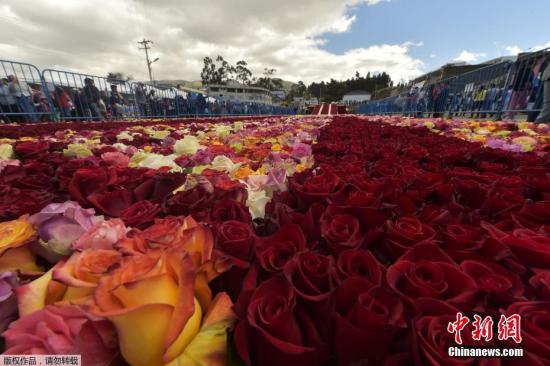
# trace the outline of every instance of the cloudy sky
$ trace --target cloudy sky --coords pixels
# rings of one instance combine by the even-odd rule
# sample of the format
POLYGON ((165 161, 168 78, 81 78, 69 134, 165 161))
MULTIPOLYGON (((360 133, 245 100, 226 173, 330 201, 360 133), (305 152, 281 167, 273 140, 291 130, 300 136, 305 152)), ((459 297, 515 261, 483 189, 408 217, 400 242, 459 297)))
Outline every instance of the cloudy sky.
POLYGON ((133 75, 136 79, 145 79, 147 75, 143 52, 138 49, 137 41, 145 37, 154 41, 152 56, 161 58, 154 65, 155 79, 199 79, 203 57, 221 54, 231 62, 246 59, 254 72, 259 72, 265 67, 277 68, 279 76, 292 81, 312 81, 349 78, 357 70, 362 73, 387 71, 396 80, 407 79, 452 60, 476 62, 536 47, 550 46, 550 35, 547 18, 550 13, 550 1, 544 0, 436 0, 1 0, 0 5, 0 59, 19 60, 32 63, 41 68, 58 68, 103 75, 111 71, 118 71, 133 75))

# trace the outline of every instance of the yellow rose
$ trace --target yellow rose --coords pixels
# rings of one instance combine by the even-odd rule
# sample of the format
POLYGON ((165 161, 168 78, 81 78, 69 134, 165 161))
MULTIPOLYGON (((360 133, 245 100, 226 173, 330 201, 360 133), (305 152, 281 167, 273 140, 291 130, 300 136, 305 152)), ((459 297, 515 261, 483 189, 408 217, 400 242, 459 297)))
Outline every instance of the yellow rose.
POLYGON ((14 156, 13 148, 12 145, 8 144, 0 144, 0 160, 5 160, 12 159, 14 156))
POLYGON ((35 237, 36 231, 31 224, 27 221, 27 217, 24 216, 16 220, 0 223, 0 256, 7 250, 21 246, 25 244, 35 237))
POLYGON ((210 303, 206 309, 201 308, 195 286, 195 268, 190 254, 180 249, 173 249, 126 257, 119 267, 101 279, 95 293, 94 313, 107 318, 113 322, 117 330, 121 352, 126 361, 133 366, 160 366, 172 363, 172 365, 184 364, 185 360, 199 354, 206 361, 208 356, 219 357, 219 362, 209 364, 216 365, 223 365, 227 344, 220 342, 221 328, 225 331, 231 324, 233 316, 225 316, 215 322, 209 321, 208 314, 226 313, 230 303, 224 294, 210 303), (216 322, 219 326, 217 332, 212 328, 216 322), (203 323, 202 318, 205 313, 207 314, 203 323))
POLYGON ((64 155, 68 157, 72 157, 83 158, 93 156, 93 154, 89 149, 87 145, 83 144, 69 144, 67 149, 63 150, 64 155))

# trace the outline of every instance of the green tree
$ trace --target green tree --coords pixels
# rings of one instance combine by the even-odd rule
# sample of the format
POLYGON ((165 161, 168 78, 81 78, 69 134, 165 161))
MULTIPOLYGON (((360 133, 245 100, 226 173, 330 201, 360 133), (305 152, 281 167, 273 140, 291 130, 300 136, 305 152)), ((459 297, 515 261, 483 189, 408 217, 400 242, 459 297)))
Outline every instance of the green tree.
POLYGON ((133 76, 131 75, 127 75, 121 72, 109 72, 106 77, 107 78, 107 82, 112 83, 127 81, 129 81, 133 80, 133 76))

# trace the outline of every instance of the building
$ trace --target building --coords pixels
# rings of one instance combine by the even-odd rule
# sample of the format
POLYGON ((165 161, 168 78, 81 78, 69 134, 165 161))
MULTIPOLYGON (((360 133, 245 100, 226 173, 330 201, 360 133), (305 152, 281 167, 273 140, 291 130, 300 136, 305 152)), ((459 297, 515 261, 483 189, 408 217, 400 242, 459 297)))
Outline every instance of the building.
POLYGON ((264 88, 244 85, 236 81, 230 81, 225 85, 210 85, 206 86, 206 92, 208 96, 218 100, 236 102, 240 102, 259 103, 273 105, 273 99, 270 91, 264 88))
POLYGON ((271 92, 273 96, 281 100, 284 100, 286 96, 286 91, 284 90, 275 90, 271 92))
POLYGON ((351 104, 364 102, 372 100, 371 99, 371 94, 365 91, 359 90, 355 90, 357 91, 352 91, 348 93, 343 96, 342 102, 346 104, 351 104))

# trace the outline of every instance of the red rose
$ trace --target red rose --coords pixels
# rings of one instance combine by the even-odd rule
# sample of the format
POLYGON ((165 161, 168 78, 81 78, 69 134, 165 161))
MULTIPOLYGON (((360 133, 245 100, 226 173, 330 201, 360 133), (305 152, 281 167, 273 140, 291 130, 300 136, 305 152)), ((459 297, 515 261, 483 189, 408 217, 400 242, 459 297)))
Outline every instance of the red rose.
POLYGON ((356 216, 350 213, 346 210, 337 208, 331 205, 325 212, 321 219, 321 227, 320 229, 322 237, 327 241, 329 249, 335 255, 344 250, 349 249, 355 249, 360 247, 366 239, 360 223, 356 216))
POLYGON ((216 224, 214 228, 214 240, 215 256, 227 259, 231 262, 231 268, 215 279, 211 286, 216 289, 227 292, 233 300, 236 300, 241 291, 244 279, 249 270, 251 261, 253 256, 253 249, 256 236, 250 224, 232 220, 216 224))
POLYGON ((148 224, 152 223, 155 218, 160 211, 160 207, 150 201, 145 200, 143 201, 139 201, 135 203, 121 212, 120 217, 126 224, 127 226, 131 227, 144 228, 148 224))
POLYGON ((312 252, 303 252, 298 254, 285 265, 284 270, 285 277, 292 285, 298 294, 304 299, 310 301, 322 301, 327 299, 338 284, 338 280, 333 258, 329 256, 324 256, 320 254, 312 252))
POLYGON ((247 207, 243 204, 239 202, 229 199, 223 199, 215 202, 212 210, 210 214, 210 220, 213 222, 221 222, 225 221, 234 220, 249 223, 253 220, 249 212, 247 207))
POLYGON ((526 201, 523 206, 518 213, 514 215, 514 219, 522 225, 523 227, 535 230, 541 225, 548 224, 550 221, 550 201, 540 201, 536 202, 530 201, 526 201))
POLYGON ((380 365, 385 358, 396 331, 406 326, 404 315, 404 306, 399 296, 381 287, 372 287, 370 282, 362 278, 354 277, 345 281, 336 293, 337 311, 335 315, 334 344, 337 365, 364 364, 380 365))
POLYGON ((482 262, 470 260, 465 260, 460 265, 463 271, 475 280, 480 290, 478 294, 482 309, 497 309, 512 302, 524 299, 523 295, 524 291, 524 286, 520 278, 514 273, 495 263, 487 261, 482 262))
POLYGON ((132 192, 122 188, 121 188, 111 192, 97 192, 90 194, 87 198, 90 203, 102 213, 108 215, 108 216, 117 218, 121 216, 123 212, 132 206, 135 201, 132 192))
POLYGON ((59 179, 60 185, 63 189, 67 189, 70 182, 76 171, 82 168, 92 168, 99 167, 100 163, 100 159, 96 157, 90 157, 92 158, 74 159, 66 160, 58 167, 56 171, 56 175, 59 179))
POLYGON ((312 321, 305 312, 297 305, 295 292, 291 285, 283 278, 276 277, 262 283, 256 290, 243 293, 235 307, 239 320, 234 333, 235 344, 238 352, 246 365, 278 366, 285 365, 315 366, 324 364, 326 357, 326 351, 323 352, 319 336, 312 321))
POLYGON ((372 286, 381 285, 383 281, 385 273, 385 269, 372 254, 370 251, 364 250, 356 250, 350 249, 340 253, 336 265, 340 279, 344 280, 350 277, 360 277, 369 281, 372 286))
POLYGON ((165 198, 171 195, 173 191, 180 187, 185 181, 185 174, 177 173, 167 173, 163 174, 158 174, 148 179, 135 188, 134 193, 137 200, 149 200, 158 203, 163 202, 165 198))
POLYGON ((85 205, 88 203, 87 199, 89 195, 95 192, 103 193, 107 186, 108 177, 105 168, 82 168, 76 171, 72 177, 68 185, 68 190, 72 198, 78 201, 80 204, 85 205))
POLYGON ((37 141, 30 141, 20 142, 15 145, 14 150, 16 155, 23 159, 34 159, 47 152, 49 148, 48 142, 39 140, 37 141))
POLYGON ((482 225, 489 233, 494 240, 509 247, 512 251, 525 265, 538 268, 550 269, 550 238, 545 232, 538 232, 528 229, 517 229, 510 233, 503 232, 494 226, 483 222, 482 225))
POLYGON ((550 301, 550 271, 541 271, 529 279, 529 283, 534 289, 538 299, 550 301))
POLYGON ((212 203, 213 198, 212 193, 207 191, 201 184, 188 190, 178 192, 173 196, 167 199, 165 206, 165 210, 167 214, 179 216, 185 215, 194 214, 207 209, 212 203))
POLYGON ((114 186, 118 186, 123 187, 129 190, 135 190, 143 181, 152 177, 159 173, 160 170, 156 170, 145 168, 124 168, 118 167, 114 168, 112 166, 109 170, 109 185, 114 186))
POLYGON ((318 175, 314 175, 309 171, 297 174, 290 179, 289 182, 290 191, 298 197, 299 206, 303 208, 307 208, 313 203, 322 201, 338 189, 341 184, 341 180, 335 174, 326 171, 318 175))
MULTIPOLYGON (((411 347, 414 357, 414 361, 416 365, 436 366, 447 365, 451 366, 482 365, 490 365, 490 363, 484 363, 484 359, 450 357, 448 354, 448 348, 458 346, 455 342, 454 335, 447 330, 448 324, 456 321, 456 315, 459 310, 448 303, 432 299, 420 299, 415 302, 415 307, 419 308, 420 314, 412 321, 411 338, 412 342, 411 347)), ((479 347, 479 343, 472 340, 472 330, 469 323, 468 327, 461 332, 463 346, 479 347)))
POLYGON ((522 365, 546 365, 550 364, 550 312, 547 310, 550 309, 550 301, 534 301, 530 302, 516 302, 509 306, 505 313, 506 317, 517 313, 521 318, 521 329, 522 343, 520 344, 510 341, 510 347, 519 347, 523 348, 525 353, 522 365))
POLYGON ((389 287, 410 301, 414 299, 424 297, 444 300, 456 304, 470 304, 477 289, 476 282, 434 244, 421 244, 410 249, 387 269, 387 282, 389 287))
POLYGON ((306 250, 306 241, 303 233, 299 226, 292 224, 288 224, 281 227, 275 234, 268 237, 258 238, 255 243, 256 257, 261 267, 266 271, 270 273, 280 273, 288 262, 298 253, 306 250))
POLYGON ((408 249, 418 243, 425 241, 429 241, 435 237, 435 231, 431 226, 427 225, 412 217, 402 217, 393 222, 389 221, 387 223, 387 242, 388 248, 394 257, 398 257, 404 253, 408 249))

